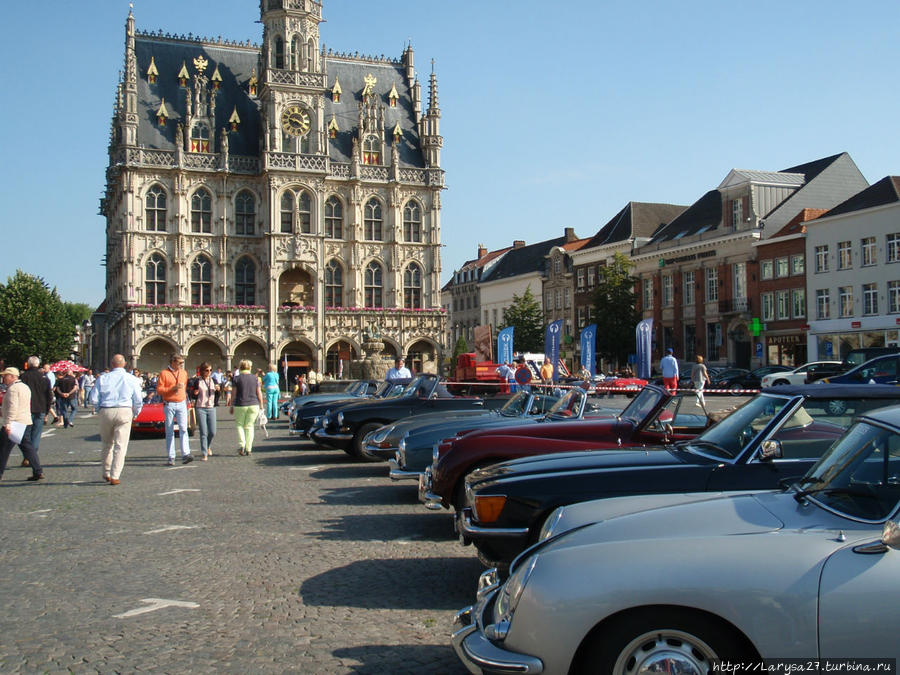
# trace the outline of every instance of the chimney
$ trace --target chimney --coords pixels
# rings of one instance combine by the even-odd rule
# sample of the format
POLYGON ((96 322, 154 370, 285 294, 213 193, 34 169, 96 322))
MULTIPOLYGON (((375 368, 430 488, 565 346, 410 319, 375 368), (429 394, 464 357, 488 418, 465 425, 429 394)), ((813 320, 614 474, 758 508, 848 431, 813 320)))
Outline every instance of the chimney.
POLYGON ((576 240, 578 238, 574 231, 574 228, 570 227, 565 227, 565 236, 566 244, 576 240))
POLYGON ((513 249, 517 249, 521 248, 525 246, 525 241, 523 240, 514 240, 513 243, 513 249))
POLYGON ((479 259, 484 257, 488 252, 487 248, 482 244, 479 244, 477 250, 477 258, 479 259))

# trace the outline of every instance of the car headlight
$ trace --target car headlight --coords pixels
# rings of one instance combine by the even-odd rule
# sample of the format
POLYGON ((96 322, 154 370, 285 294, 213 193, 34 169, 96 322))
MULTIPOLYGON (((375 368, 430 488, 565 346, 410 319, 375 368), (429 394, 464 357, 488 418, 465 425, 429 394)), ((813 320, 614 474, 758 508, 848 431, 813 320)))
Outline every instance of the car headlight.
POLYGON ((527 584, 535 568, 538 558, 536 554, 518 566, 498 592, 497 598, 494 609, 494 621, 498 626, 511 620, 527 584))
POLYGON ((543 541, 553 536, 563 516, 564 507, 559 507, 552 511, 551 513, 544 522, 539 533, 538 541, 543 541))
POLYGON ((343 412, 339 412, 336 417, 337 424, 339 427, 343 427, 344 423, 344 417, 343 412))

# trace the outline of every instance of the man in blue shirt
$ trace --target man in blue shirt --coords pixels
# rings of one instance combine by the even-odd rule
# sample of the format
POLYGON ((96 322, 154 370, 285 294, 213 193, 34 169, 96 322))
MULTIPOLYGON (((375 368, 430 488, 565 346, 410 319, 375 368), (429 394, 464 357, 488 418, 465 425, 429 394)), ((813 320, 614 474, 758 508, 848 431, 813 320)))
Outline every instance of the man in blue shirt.
POLYGON ((103 445, 103 479, 112 485, 119 485, 129 441, 132 419, 139 414, 143 404, 142 396, 137 379, 125 371, 125 358, 119 353, 112 358, 110 371, 102 374, 98 377, 90 393, 90 402, 94 409, 95 413, 99 411, 100 432, 103 445))
POLYGON ((667 355, 661 359, 660 364, 664 386, 672 396, 676 393, 678 387, 679 371, 678 363, 673 354, 673 350, 671 347, 666 349, 667 355))
POLYGON ((404 366, 404 360, 401 358, 396 358, 394 367, 388 370, 385 378, 387 382, 391 383, 397 380, 411 379, 412 375, 410 370, 404 366))

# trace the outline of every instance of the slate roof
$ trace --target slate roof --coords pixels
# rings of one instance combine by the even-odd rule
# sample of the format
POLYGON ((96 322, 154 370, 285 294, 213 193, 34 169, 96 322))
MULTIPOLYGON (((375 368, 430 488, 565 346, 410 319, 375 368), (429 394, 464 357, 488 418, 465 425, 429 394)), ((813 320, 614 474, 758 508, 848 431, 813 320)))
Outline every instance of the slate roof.
POLYGON ((545 258, 551 249, 556 246, 564 246, 567 242, 566 236, 562 236, 557 238, 509 250, 499 262, 481 279, 482 284, 533 272, 542 272, 545 267, 545 258))
MULTIPOLYGON (((196 71, 192 60, 201 55, 209 61, 205 74, 210 78, 217 67, 223 80, 216 99, 214 148, 221 129, 227 126, 235 106, 241 121, 237 132, 229 132, 229 152, 233 155, 259 156, 262 119, 259 99, 249 94, 248 85, 253 69, 260 78, 260 49, 256 46, 227 45, 138 33, 135 39, 135 53, 137 58, 139 123, 138 143, 148 148, 174 151, 178 123, 186 116, 185 97, 187 90, 180 86, 177 76, 184 62, 191 77, 196 71), (163 97, 170 117, 165 127, 158 126, 156 115, 163 97), (159 74, 156 83, 150 84, 146 76, 152 58, 159 74)), ((384 105, 385 140, 388 157, 392 131, 399 121, 404 137, 398 148, 401 166, 419 168, 425 167, 410 89, 402 63, 329 55, 323 57, 328 92, 324 97, 323 120, 326 130, 334 114, 339 128, 337 138, 328 140, 331 160, 349 163, 359 118, 359 105, 366 75, 376 76, 375 90, 384 105), (329 90, 339 80, 343 94, 339 103, 333 102, 329 90), (396 107, 389 107, 388 95, 394 85, 399 97, 396 107)))
POLYGON ((681 205, 658 203, 630 202, 596 233, 583 248, 590 248, 629 240, 633 237, 650 237, 660 228, 681 214, 688 207, 681 205))
POLYGON ((848 213, 900 201, 900 176, 887 176, 838 205, 826 213, 824 217, 848 213))

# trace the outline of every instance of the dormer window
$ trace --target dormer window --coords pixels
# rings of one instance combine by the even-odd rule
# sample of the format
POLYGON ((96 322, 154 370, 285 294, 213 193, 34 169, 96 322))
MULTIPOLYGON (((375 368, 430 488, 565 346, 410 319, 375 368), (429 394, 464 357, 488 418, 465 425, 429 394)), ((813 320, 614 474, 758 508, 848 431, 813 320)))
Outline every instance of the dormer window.
POLYGON ((392 85, 392 87, 388 97, 390 107, 396 107, 399 99, 399 95, 396 88, 396 85, 392 85))
POLYGON ((217 65, 210 79, 211 79, 212 87, 214 91, 218 91, 220 87, 222 82, 222 78, 219 72, 218 65, 217 65))
POLYGON ((209 129, 205 124, 197 123, 192 127, 191 134, 191 152, 201 152, 206 153, 210 152, 210 142, 209 144, 210 134, 209 129))
POLYGON ((739 198, 732 200, 732 226, 736 228, 743 222, 743 200, 739 198))
POLYGON ((157 83, 158 71, 155 64, 155 58, 151 56, 151 61, 148 68, 147 73, 147 77, 148 83, 153 84, 157 83))
POLYGON ((338 79, 336 78, 334 85, 332 89, 332 101, 335 103, 339 103, 341 99, 342 90, 338 79))
POLYGON ((187 84, 190 77, 186 67, 186 63, 183 61, 181 70, 179 72, 177 78, 181 87, 187 87, 187 84))

